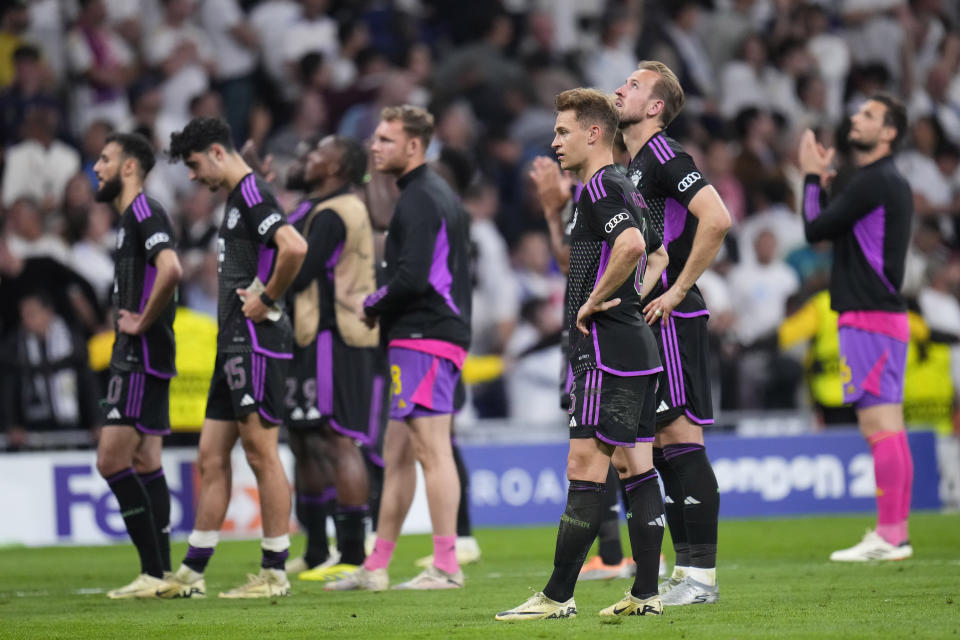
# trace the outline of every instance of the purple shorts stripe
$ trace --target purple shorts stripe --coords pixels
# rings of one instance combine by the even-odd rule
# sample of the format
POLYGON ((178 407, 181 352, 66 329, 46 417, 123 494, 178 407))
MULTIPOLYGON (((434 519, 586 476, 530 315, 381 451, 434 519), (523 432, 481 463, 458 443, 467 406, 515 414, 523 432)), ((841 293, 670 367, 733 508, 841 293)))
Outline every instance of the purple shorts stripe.
POLYGON ((680 404, 685 405, 686 403, 684 383, 682 362, 679 350, 678 338, 677 338, 675 321, 671 318, 669 322, 669 330, 672 336, 672 346, 674 354, 674 361, 676 366, 677 378, 677 385, 680 395, 680 404))
POLYGON ((280 419, 273 416, 268 412, 261 406, 258 411, 262 418, 272 424, 277 425, 281 423, 280 419))
POLYGON ((118 472, 105 479, 109 484, 113 484, 122 479, 128 476, 136 474, 133 467, 129 467, 118 472))
POLYGON ((367 435, 360 431, 352 430, 341 425, 334 420, 331 416, 328 421, 330 428, 339 433, 347 437, 352 438, 364 444, 369 446, 371 443, 367 435))
POLYGON ((597 439, 610 445, 628 448, 632 448, 635 446, 635 442, 621 442, 613 440, 603 435, 599 430, 595 430, 594 435, 597 439))
POLYGON ((598 370, 595 377, 596 383, 596 393, 594 405, 594 410, 592 424, 597 425, 599 424, 599 420, 601 403, 603 372, 602 370, 598 370))
POLYGON ((161 436, 170 434, 172 430, 168 429, 151 429, 146 427, 137 421, 134 426, 138 431, 147 435, 157 435, 161 436))
POLYGON ((651 443, 655 441, 655 437, 642 437, 636 439, 636 442, 642 442, 644 443, 648 442, 652 442, 651 443))
POLYGON ((316 359, 317 365, 317 408, 321 415, 330 415, 333 411, 333 389, 332 334, 329 329, 318 334, 316 359))
POLYGON ((676 375, 674 372, 674 364, 672 360, 672 353, 669 342, 669 334, 665 326, 665 322, 661 319, 661 336, 663 347, 667 381, 668 382, 671 401, 672 406, 677 406, 676 379, 676 375))
POLYGON ((372 445, 378 441, 379 435, 381 415, 383 406, 383 392, 384 380, 383 376, 375 375, 372 382, 372 386, 371 403, 369 413, 367 444, 372 445))
POLYGON ((706 419, 697 417, 692 414, 689 410, 685 410, 685 414, 687 418, 696 424, 701 425, 710 425, 715 423, 715 420, 712 418, 706 419))
POLYGON ((587 424, 588 409, 590 398, 589 391, 591 387, 592 371, 587 373, 584 380, 584 390, 582 399, 581 420, 581 424, 587 424))
POLYGON ((709 316, 709 310, 705 309, 697 311, 687 313, 674 311, 670 313, 672 317, 676 317, 688 319, 703 316, 709 316))
POLYGON ((274 352, 260 346, 256 334, 255 327, 253 321, 248 318, 247 323, 248 328, 251 338, 251 342, 254 352, 255 352, 268 357, 279 359, 289 360, 293 358, 293 354, 291 353, 274 352))

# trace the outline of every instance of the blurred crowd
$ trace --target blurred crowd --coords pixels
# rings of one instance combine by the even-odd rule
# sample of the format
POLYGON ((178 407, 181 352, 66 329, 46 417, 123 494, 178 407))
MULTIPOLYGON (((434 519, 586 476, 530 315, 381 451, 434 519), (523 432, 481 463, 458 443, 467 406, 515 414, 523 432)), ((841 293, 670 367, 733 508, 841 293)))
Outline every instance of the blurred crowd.
MULTIPOLYGON (((552 259, 542 212, 528 173, 533 158, 551 153, 554 95, 579 84, 614 92, 642 59, 660 59, 676 71, 687 94, 687 107, 668 132, 683 143, 727 205, 735 223, 717 262, 699 281, 711 313, 718 410, 791 408, 810 404, 811 359, 805 349, 777 339, 780 326, 827 285, 830 246, 807 246, 797 208, 802 178, 795 160, 799 134, 808 126, 842 152, 847 115, 881 88, 904 98, 910 109, 910 134, 896 161, 914 190, 916 218, 905 289, 927 334, 949 351, 947 379, 960 383, 950 363, 960 336, 960 69, 960 4, 951 0, 497 0, 470 3, 425 0, 6 0, 0 9, 0 285, 0 427, 17 434, 20 428, 90 427, 96 423, 98 391, 86 357, 86 338, 112 326, 109 311, 117 213, 95 200, 93 166, 109 131, 141 131, 162 151, 174 132, 195 116, 224 116, 238 144, 271 159, 272 178, 286 207, 292 208, 301 194, 285 189, 285 170, 317 136, 334 133, 367 141, 384 106, 410 102, 430 108, 438 126, 428 156, 455 185, 473 219, 476 273, 473 355, 503 358, 474 378, 469 415, 541 422, 557 420, 564 279, 552 259)), ((212 316, 216 305, 215 239, 225 196, 191 184, 184 166, 159 161, 145 187, 173 217, 185 273, 179 304, 212 316)), ((386 228, 396 187, 374 175, 365 190, 376 227, 386 228)))

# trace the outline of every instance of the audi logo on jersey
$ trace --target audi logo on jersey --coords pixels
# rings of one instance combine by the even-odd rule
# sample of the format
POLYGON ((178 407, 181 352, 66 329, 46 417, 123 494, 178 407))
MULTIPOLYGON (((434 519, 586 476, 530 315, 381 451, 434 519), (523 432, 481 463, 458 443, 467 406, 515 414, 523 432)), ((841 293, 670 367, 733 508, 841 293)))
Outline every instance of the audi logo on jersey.
POLYGON ((625 212, 621 212, 609 220, 606 224, 604 228, 607 233, 611 233, 614 228, 620 223, 628 219, 629 215, 625 212))
POLYGON ((677 187, 680 192, 684 192, 700 179, 701 179, 701 174, 698 172, 691 172, 684 177, 678 184, 677 187))

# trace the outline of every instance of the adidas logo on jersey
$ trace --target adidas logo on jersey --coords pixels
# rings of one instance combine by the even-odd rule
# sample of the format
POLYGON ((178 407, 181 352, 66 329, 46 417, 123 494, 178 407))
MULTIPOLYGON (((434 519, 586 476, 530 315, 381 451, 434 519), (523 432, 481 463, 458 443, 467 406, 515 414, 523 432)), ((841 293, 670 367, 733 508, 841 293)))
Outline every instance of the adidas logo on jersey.
POLYGON ((121 418, 121 415, 117 408, 114 407, 107 415, 107 419, 117 419, 121 418))
POLYGON ((701 504, 701 502, 693 497, 689 496, 685 499, 683 504, 688 505, 696 505, 701 504))
POLYGON ((319 419, 321 415, 317 408, 311 406, 306 413, 306 418, 309 420, 314 420, 319 419))
POLYGON ((669 406, 667 405, 665 401, 661 401, 661 402, 657 409, 656 413, 661 413, 666 411, 669 410, 669 406))
POLYGON ((574 416, 571 416, 569 423, 569 427, 573 428, 578 426, 574 416))
POLYGON ((664 498, 664 503, 667 504, 674 504, 674 502, 670 496, 668 495, 667 494, 664 498))
POLYGON ((653 520, 646 523, 651 526, 656 526, 665 527, 665 520, 663 515, 657 517, 657 518, 653 520))
POLYGON ((255 404, 255 400, 248 394, 244 394, 243 398, 241 399, 240 406, 242 407, 251 405, 255 404))
POLYGON ((304 416, 304 412, 300 407, 296 407, 290 414, 290 420, 302 420, 304 416))

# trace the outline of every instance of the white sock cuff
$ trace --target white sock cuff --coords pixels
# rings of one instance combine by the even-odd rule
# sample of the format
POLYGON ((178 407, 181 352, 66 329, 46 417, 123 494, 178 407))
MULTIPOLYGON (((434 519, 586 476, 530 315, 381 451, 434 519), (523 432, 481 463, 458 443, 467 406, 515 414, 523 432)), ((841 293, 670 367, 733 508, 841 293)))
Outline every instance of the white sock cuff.
POLYGON ((285 535, 274 537, 266 537, 262 538, 261 547, 267 551, 280 552, 288 549, 290 545, 290 539, 288 534, 283 534, 285 535))
POLYGON ((219 539, 219 531, 205 531, 193 530, 188 538, 189 545, 199 548, 211 548, 215 547, 219 539))

